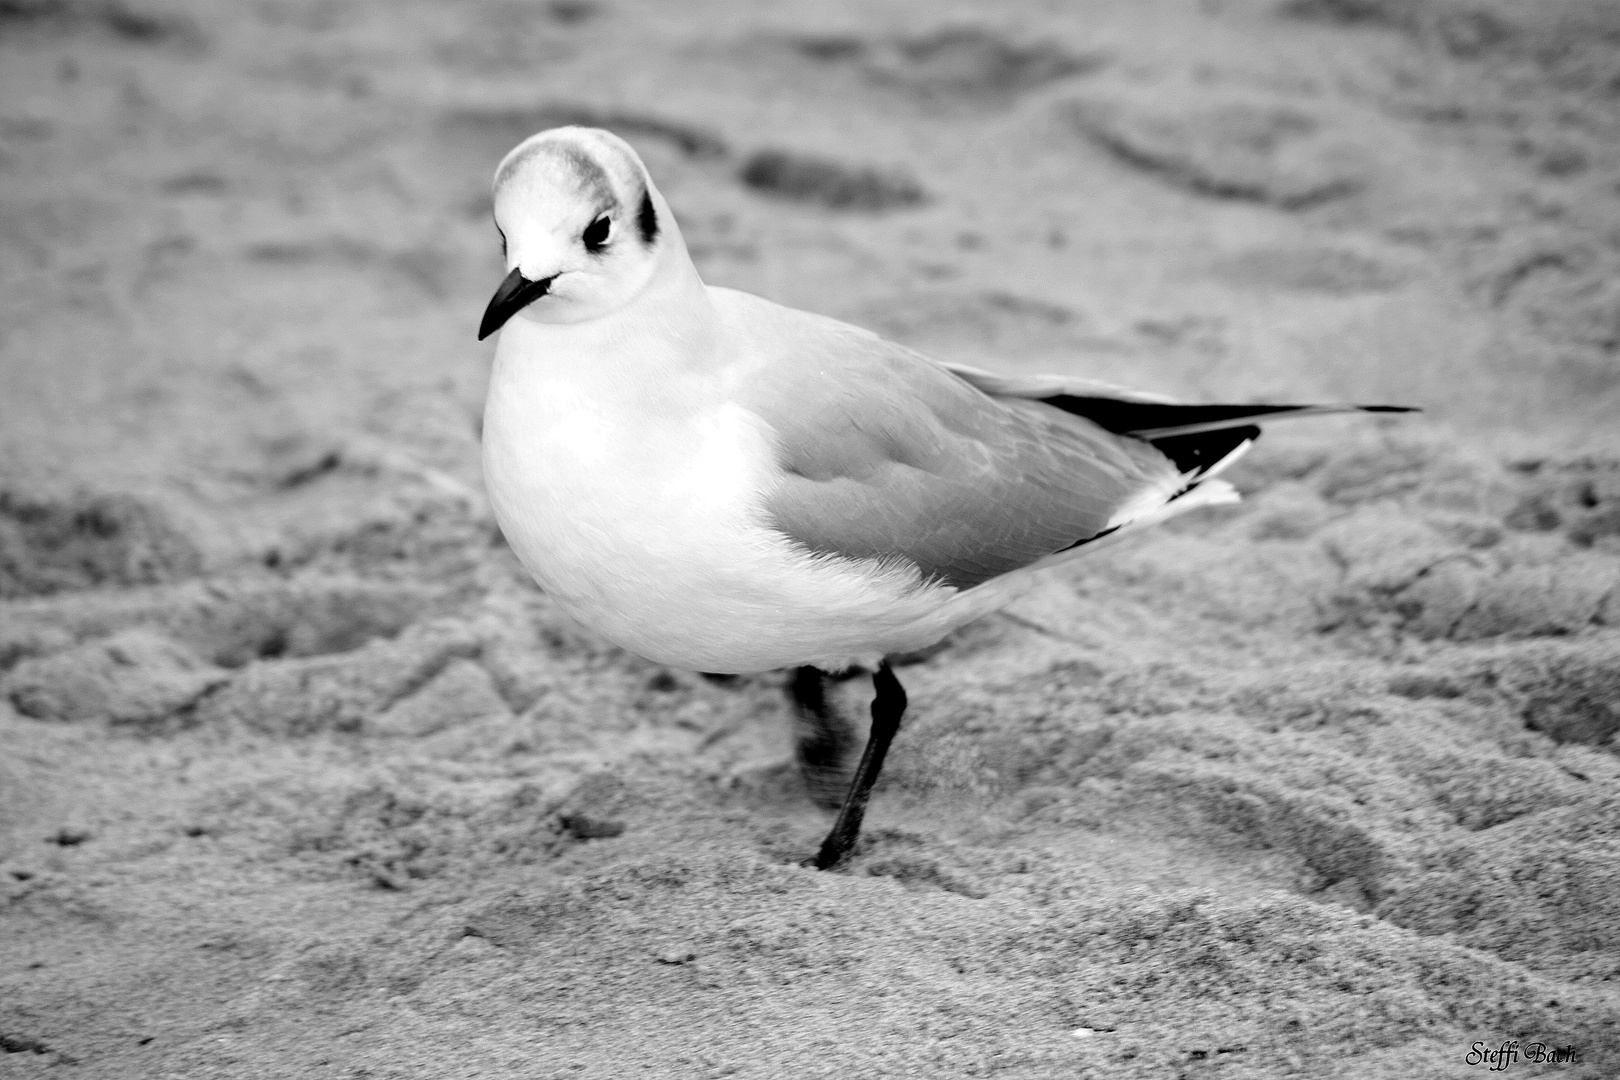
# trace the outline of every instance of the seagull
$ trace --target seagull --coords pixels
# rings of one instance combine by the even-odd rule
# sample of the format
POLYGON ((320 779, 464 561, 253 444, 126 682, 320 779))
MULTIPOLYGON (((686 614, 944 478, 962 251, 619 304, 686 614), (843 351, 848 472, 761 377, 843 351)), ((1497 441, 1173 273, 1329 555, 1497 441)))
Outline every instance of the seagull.
POLYGON ((824 870, 841 864, 855 847, 870 795, 908 702, 887 658, 924 649, 1038 586, 1045 570, 1182 513, 1239 499, 1220 474, 1255 443, 1261 418, 1345 412, 1406 412, 1397 406, 1189 404, 1068 375, 1006 375, 934 360, 861 328, 700 280, 672 211, 632 146, 605 130, 568 126, 535 133, 506 154, 493 175, 493 207, 507 272, 483 314, 480 341, 499 331, 486 404, 482 459, 493 513, 523 566, 566 613, 628 651, 669 666, 719 675, 795 669, 788 688, 808 728, 797 753, 813 792, 838 817, 810 864, 824 870), (823 679, 852 668, 872 672, 871 729, 843 798, 827 797, 828 776, 843 780, 843 737, 823 694, 823 679))

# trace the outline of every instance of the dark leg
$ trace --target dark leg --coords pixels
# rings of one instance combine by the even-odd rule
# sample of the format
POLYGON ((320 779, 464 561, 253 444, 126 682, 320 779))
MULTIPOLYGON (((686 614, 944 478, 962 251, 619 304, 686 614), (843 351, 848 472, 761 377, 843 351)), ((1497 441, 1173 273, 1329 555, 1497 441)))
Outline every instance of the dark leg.
POLYGON ((822 809, 835 810, 842 804, 850 777, 846 763, 854 744, 854 733, 844 718, 831 708, 825 697, 826 674, 813 666, 801 666, 795 670, 788 685, 797 716, 795 750, 801 772, 812 800, 822 809))
POLYGON ((871 707, 872 722, 870 735, 855 777, 836 822, 812 863, 818 869, 830 869, 842 862, 852 850, 858 837, 871 790, 881 770, 888 748, 899 728, 907 703, 905 691, 893 673, 888 662, 884 661, 873 675, 875 694, 871 707))

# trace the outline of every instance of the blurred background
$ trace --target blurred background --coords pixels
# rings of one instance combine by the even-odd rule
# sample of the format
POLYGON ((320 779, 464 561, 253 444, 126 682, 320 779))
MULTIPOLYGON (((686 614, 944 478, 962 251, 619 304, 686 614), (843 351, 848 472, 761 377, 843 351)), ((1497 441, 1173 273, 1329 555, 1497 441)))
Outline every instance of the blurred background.
MULTIPOLYGON (((1462 1076, 1475 1038, 1577 1045, 1585 1062, 1524 1067, 1598 1077, 1619 1058, 1615 916, 1620 688, 1620 5, 1606 0, 1030 0, 993 4, 329 0, 0 0, 0 740, 0 1065, 28 1077, 71 1063, 85 1076, 1164 1075, 1462 1076), (798 868, 824 827, 789 766, 779 677, 716 685, 624 655, 556 615, 510 559, 482 498, 477 435, 491 346, 473 338, 502 266, 487 184, 505 150, 538 129, 572 123, 608 127, 633 142, 671 203, 704 279, 854 322, 937 356, 1004 370, 1077 373, 1193 400, 1343 400, 1421 405, 1423 418, 1279 426, 1234 477, 1249 499, 1063 571, 1046 592, 963 634, 905 676, 916 704, 875 804, 869 848, 846 875, 798 868)), ((868 686, 854 679, 842 697, 860 716, 868 686)))

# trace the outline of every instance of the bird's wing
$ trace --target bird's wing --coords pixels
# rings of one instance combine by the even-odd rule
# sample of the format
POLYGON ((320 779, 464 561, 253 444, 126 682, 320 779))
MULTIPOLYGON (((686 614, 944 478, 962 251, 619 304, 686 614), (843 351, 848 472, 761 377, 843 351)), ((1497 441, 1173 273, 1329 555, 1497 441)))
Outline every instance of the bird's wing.
POLYGON ((774 437, 781 478, 767 494, 763 507, 775 528, 814 552, 857 559, 907 559, 927 578, 965 589, 1070 548, 1163 508, 1195 480, 1145 440, 1115 434, 1085 418, 1024 397, 997 397, 919 354, 850 326, 756 300, 727 297, 720 302, 750 358, 733 391, 735 401, 764 419, 774 437))

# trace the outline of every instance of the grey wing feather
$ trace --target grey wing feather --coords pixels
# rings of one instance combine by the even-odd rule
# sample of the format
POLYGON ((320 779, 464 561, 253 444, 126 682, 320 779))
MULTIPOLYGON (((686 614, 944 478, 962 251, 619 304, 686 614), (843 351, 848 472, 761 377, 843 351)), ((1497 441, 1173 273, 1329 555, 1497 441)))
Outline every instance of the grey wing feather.
POLYGON ((1142 440, 1112 434, 1092 422, 1030 399, 993 397, 927 358, 855 330, 840 335, 823 324, 818 335, 801 339, 808 352, 773 366, 766 394, 744 402, 766 419, 777 435, 778 463, 787 476, 766 498, 765 509, 775 527, 813 552, 859 559, 907 558, 927 577, 966 589, 1102 534, 1121 507, 1159 487, 1168 499, 1178 488, 1179 473, 1167 457, 1142 440))

